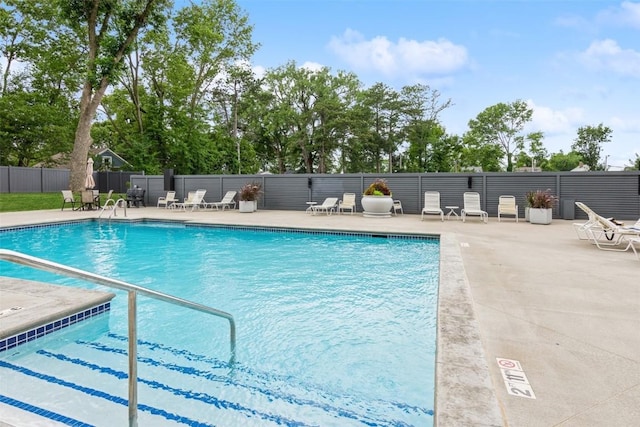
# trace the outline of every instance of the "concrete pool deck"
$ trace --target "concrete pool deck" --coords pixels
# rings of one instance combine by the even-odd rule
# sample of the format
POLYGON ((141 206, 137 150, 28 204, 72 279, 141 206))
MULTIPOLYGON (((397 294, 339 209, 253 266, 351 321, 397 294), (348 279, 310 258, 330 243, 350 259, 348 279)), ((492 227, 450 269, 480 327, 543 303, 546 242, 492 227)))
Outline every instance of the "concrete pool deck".
MULTIPOLYGON (((546 226, 493 218, 485 225, 474 216, 465 223, 454 218, 442 222, 435 216, 400 215, 389 219, 365 218, 360 215, 308 215, 301 211, 260 211, 250 214, 228 211, 178 212, 151 207, 127 209, 127 219, 168 219, 220 224, 383 232, 436 234, 441 236, 442 250, 437 367, 437 426, 640 426, 640 263, 631 251, 621 252, 603 251, 577 237, 571 221, 557 220, 546 226), (517 361, 521 370, 510 368, 510 361, 517 361), (535 394, 535 399, 522 396, 530 390, 535 394), (512 383, 508 390, 505 377, 512 383), (497 359, 507 359, 500 366, 497 359)), ((51 210, 0 214, 0 227, 98 217, 97 211, 82 212, 51 210)), ((0 406, 0 424, 4 420, 0 406)), ((3 292, 0 301, 7 303, 3 292)), ((118 219, 123 219, 119 208, 118 219)))

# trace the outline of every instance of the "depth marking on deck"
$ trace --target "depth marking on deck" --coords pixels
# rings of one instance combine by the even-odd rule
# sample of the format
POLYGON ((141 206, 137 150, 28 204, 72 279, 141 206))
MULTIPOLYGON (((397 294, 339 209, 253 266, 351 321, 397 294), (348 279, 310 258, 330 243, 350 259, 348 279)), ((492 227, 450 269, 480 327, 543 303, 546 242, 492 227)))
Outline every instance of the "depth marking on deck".
POLYGON ((508 393, 512 395, 532 399, 536 399, 534 392, 519 361, 510 359, 500 358, 496 358, 497 363, 501 371, 502 376, 508 393))
POLYGON ((468 247, 470 246, 469 243, 465 242, 461 242, 460 245, 462 247, 468 247))

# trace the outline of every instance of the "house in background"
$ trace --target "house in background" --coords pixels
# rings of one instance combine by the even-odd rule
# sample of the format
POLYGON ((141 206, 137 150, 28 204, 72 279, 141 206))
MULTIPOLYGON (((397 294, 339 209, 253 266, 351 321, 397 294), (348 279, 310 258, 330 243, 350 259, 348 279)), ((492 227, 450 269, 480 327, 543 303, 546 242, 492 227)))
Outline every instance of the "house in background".
POLYGON ((132 165, 116 153, 111 150, 107 148, 108 149, 103 149, 93 156, 94 157, 95 165, 96 170, 100 171, 121 170, 123 169, 128 170, 132 169, 132 165))
POLYGON ((584 162, 580 162, 578 166, 571 170, 571 172, 586 172, 590 170, 589 166, 584 164, 582 163, 584 162))
MULTIPOLYGON (((91 149, 89 154, 94 160, 94 171, 108 171, 131 170, 133 169, 132 165, 116 153, 106 147, 101 149, 91 149)), ((49 158, 46 162, 39 162, 32 167, 41 168, 66 169, 71 169, 70 153, 57 153, 49 158)))

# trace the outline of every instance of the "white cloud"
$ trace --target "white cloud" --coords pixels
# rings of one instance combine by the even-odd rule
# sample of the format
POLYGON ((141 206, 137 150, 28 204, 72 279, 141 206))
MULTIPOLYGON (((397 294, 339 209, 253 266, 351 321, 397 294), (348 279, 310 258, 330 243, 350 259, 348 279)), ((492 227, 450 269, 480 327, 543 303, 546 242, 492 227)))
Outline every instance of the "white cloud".
POLYGON ((329 49, 343 60, 358 70, 365 70, 374 69, 388 76, 395 75, 448 74, 467 66, 468 56, 466 48, 441 38, 436 41, 427 40, 419 41, 401 38, 395 43, 382 36, 378 36, 368 40, 361 34, 355 30, 347 29, 341 37, 333 37, 328 45, 329 49))
POLYGON ((309 61, 305 62, 299 67, 313 72, 321 71, 324 67, 323 65, 316 62, 312 62, 309 61))
POLYGON ((256 66, 252 66, 252 71, 256 78, 261 78, 265 76, 266 74, 266 69, 264 66, 258 65, 254 65, 256 66))
MULTIPOLYGON (((616 131, 623 132, 640 133, 640 117, 626 118, 621 117, 617 116, 613 116, 608 119, 607 124, 609 126, 616 131)), ((640 144, 640 141, 637 142, 640 144)))
POLYGON ((545 135, 552 134, 569 134, 574 133, 584 120, 584 111, 580 108, 569 108, 562 110, 554 110, 548 107, 538 106, 531 100, 527 100, 527 105, 533 110, 532 121, 528 126, 530 131, 542 131, 545 135))
POLYGON ((618 26, 627 26, 640 29, 640 2, 623 1, 620 5, 620 7, 616 7, 605 10, 598 14, 597 20, 601 22, 618 26))
POLYGON ((579 54, 579 59, 587 66, 597 70, 611 71, 620 75, 636 77, 640 78, 640 52, 632 49, 622 49, 616 41, 609 39, 593 41, 590 46, 583 52, 579 54))

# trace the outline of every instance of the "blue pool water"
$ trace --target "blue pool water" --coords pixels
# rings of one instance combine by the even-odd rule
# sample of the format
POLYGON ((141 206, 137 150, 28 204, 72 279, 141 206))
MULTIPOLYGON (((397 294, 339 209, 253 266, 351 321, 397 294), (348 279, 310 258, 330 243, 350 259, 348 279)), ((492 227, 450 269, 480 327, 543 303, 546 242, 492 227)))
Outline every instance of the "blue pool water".
MULTIPOLYGON (((0 246, 184 298, 232 313, 238 326, 236 364, 229 368, 229 334, 228 321, 142 297, 138 299, 139 378, 147 378, 140 390, 139 403, 171 415, 159 416, 168 425, 238 425, 238 415, 244 425, 406 425, 427 426, 433 423, 436 316, 439 250, 438 240, 391 238, 341 234, 187 226, 177 223, 96 223, 92 222, 0 232, 0 246), (175 396, 185 398, 187 403, 173 403, 175 396)), ((125 381, 111 371, 125 372, 127 294, 116 290, 110 315, 56 333, 44 340, 0 357, 10 367, 10 375, 2 371, 3 380, 22 381, 17 377, 40 366, 65 362, 112 377, 82 386, 106 394, 111 405, 127 398, 125 381)), ((0 264, 2 275, 87 288, 103 287, 4 262, 0 264)), ((70 399, 78 390, 68 385, 84 380, 85 373, 56 383, 73 389, 70 399)), ((60 365, 60 376, 67 375, 68 365, 60 365)), ((45 396, 29 404, 56 399, 52 396, 45 396)), ((88 419, 88 425, 100 425, 100 419, 88 419)), ((117 410, 126 415, 126 407, 120 404, 117 410)), ((64 414, 79 419, 86 415, 64 414)))

